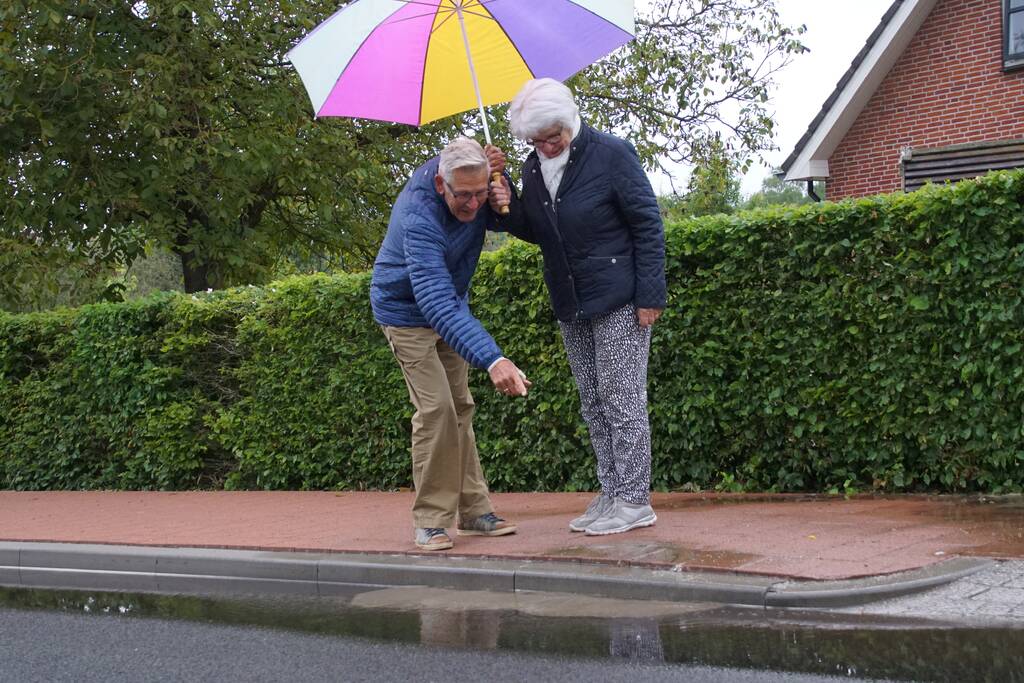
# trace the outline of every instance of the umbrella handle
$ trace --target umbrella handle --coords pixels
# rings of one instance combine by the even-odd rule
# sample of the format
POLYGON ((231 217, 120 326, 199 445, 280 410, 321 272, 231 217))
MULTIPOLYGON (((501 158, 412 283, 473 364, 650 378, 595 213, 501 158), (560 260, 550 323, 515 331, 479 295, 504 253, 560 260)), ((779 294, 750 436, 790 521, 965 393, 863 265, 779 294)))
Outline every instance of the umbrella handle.
MULTIPOLYGON (((500 211, 498 213, 501 215, 506 216, 510 214, 510 210, 508 205, 506 205, 501 207, 500 211)), ((494 172, 491 177, 492 181, 496 182, 500 182, 502 177, 500 173, 494 172)))

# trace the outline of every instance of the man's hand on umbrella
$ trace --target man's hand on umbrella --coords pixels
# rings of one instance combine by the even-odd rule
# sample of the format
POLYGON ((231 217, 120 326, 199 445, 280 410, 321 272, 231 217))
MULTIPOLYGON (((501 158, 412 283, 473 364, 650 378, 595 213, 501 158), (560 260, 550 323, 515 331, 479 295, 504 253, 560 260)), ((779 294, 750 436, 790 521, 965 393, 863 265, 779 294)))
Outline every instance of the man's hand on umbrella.
POLYGON ((497 178, 493 178, 490 184, 489 202, 492 210, 498 213, 503 213, 502 208, 510 205, 511 197, 511 191, 507 179, 503 176, 497 176, 497 178))
POLYGON ((504 173, 506 165, 506 157, 503 151, 499 148, 493 145, 487 145, 484 149, 486 155, 489 163, 491 175, 504 173))
POLYGON ((526 396, 531 383, 512 361, 503 358, 492 367, 489 374, 496 389, 499 393, 510 396, 526 396))
POLYGON ((661 315, 663 309, 643 308, 637 308, 637 316, 639 325, 644 328, 651 327, 661 315))

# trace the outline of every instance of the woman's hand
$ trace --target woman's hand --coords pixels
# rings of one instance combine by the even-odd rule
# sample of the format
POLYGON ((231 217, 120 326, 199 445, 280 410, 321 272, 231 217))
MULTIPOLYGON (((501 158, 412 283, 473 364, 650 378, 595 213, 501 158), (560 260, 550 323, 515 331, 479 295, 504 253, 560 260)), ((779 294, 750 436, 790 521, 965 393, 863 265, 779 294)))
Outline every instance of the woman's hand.
POLYGON ((640 327, 646 328, 650 327, 655 323, 662 313, 662 309, 644 308, 637 308, 637 316, 640 327))

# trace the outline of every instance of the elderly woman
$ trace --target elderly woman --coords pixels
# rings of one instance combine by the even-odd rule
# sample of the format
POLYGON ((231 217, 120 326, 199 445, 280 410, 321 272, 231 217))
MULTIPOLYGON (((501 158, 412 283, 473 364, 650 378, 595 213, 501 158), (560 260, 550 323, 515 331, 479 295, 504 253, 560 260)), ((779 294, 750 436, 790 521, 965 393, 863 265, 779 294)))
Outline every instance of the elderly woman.
MULTIPOLYGON (((651 328, 666 305, 664 231, 656 198, 634 148, 627 142, 596 130, 582 122, 570 89, 552 78, 528 81, 510 105, 510 123, 513 134, 536 148, 523 163, 523 191, 516 197, 505 179, 492 183, 492 206, 510 205, 510 213, 499 225, 516 236, 539 245, 543 253, 544 276, 578 390, 595 455, 601 491, 581 515, 569 523, 570 530, 605 536, 655 524, 656 516, 650 504, 651 446, 646 387, 651 328)), ((492 151, 492 167, 501 167, 505 159, 500 150, 492 151)))

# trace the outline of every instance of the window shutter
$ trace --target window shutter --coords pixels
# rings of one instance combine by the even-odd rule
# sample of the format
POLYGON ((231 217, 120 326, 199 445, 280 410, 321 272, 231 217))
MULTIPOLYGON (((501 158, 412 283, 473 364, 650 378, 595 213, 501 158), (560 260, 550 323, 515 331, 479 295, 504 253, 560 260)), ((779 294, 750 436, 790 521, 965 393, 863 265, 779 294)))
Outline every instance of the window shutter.
POLYGON ((904 190, 910 192, 920 188, 927 182, 940 183, 978 177, 990 171, 1024 167, 1024 140, 972 143, 939 148, 905 149, 901 156, 901 162, 904 190))

